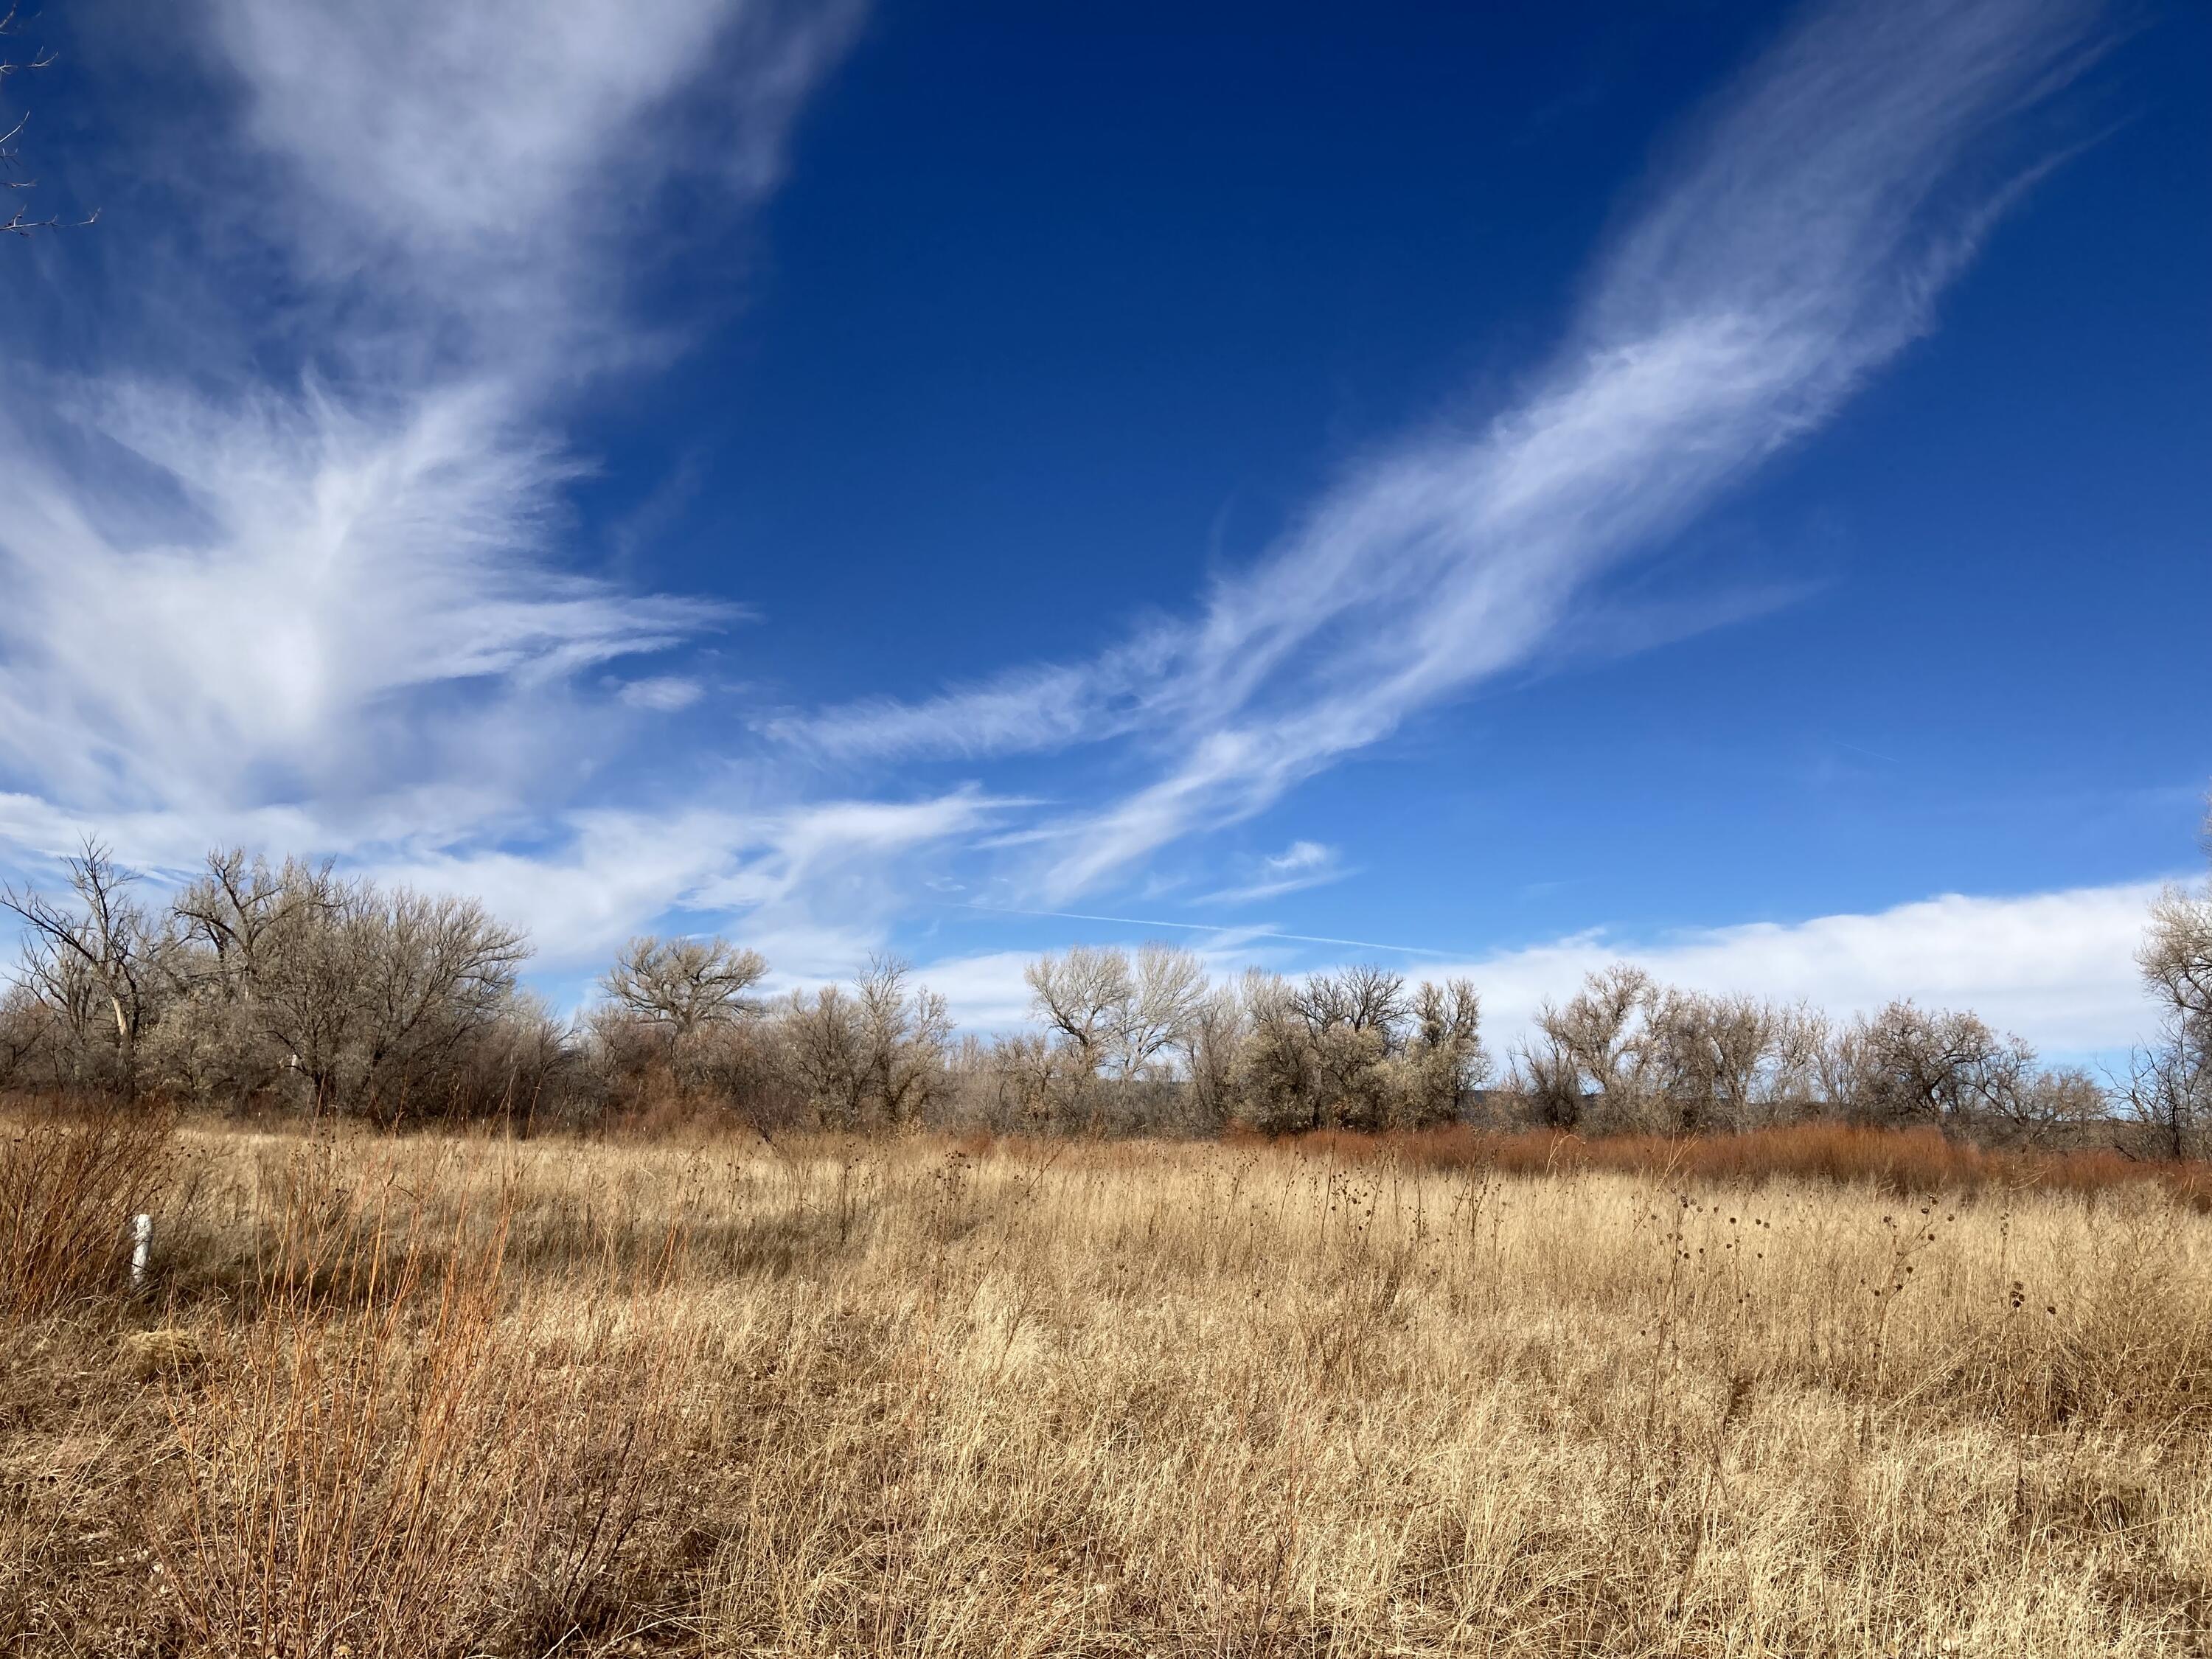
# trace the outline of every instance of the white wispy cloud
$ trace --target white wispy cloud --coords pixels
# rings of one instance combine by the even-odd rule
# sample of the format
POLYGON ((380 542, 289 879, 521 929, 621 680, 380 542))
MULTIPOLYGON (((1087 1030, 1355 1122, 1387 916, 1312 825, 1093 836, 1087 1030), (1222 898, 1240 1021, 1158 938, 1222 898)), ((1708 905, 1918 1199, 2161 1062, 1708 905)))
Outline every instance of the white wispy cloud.
POLYGON ((1110 925, 1113 928, 1162 937, 1187 933, 1205 935, 1204 940, 1191 947, 1215 955, 1259 942, 1306 944, 1345 947, 1395 957, 1405 957, 1449 960, 1454 953, 1429 947, 1285 931, 1260 924, 1204 923, 1086 912, 1034 909, 1003 905, 955 901, 956 908, 1017 916, 1110 925))
POLYGON ((1097 741, 1130 726, 1105 729, 1112 685, 1123 676, 1119 663, 1110 669, 1099 665, 1018 670, 919 704, 877 696, 817 714, 781 714, 761 722, 764 733, 838 760, 872 760, 908 756, 987 757, 1054 749, 1078 741, 1097 741))
MULTIPOLYGON (((1816 9, 1751 65, 1680 143, 1594 271, 1561 347, 1513 404, 1484 423, 1425 431, 1358 464, 1254 568, 1217 583, 1197 617, 1148 629, 1089 664, 1027 669, 917 705, 871 702, 783 724, 783 735, 837 756, 1017 751, 1138 734, 1154 775, 1131 792, 1048 824, 1030 881, 1048 902, 1065 902, 1182 834, 1249 817, 1335 759, 1384 737, 1410 714, 1528 663, 1573 621, 1596 578, 1658 542, 1764 459, 1822 423, 1870 374, 1931 325, 1935 300, 2029 175, 2004 163, 2014 118, 2069 82, 2096 53, 2101 8, 2093 0, 1866 0, 1816 9)), ((1742 611, 1741 596, 1723 596, 1708 622, 1742 611)), ((1660 632, 1678 636, 1692 622, 1675 613, 1660 632)))
POLYGON ((860 13, 852 0, 571 0, 552 8, 526 0, 401 0, 368 9, 318 0, 213 0, 206 45, 217 70, 238 83, 242 131, 274 162, 285 253, 316 285, 302 300, 382 360, 395 353, 418 374, 441 356, 511 376, 523 368, 568 380, 654 336, 625 295, 628 283, 648 267, 636 233, 650 223, 657 240, 677 234, 659 210, 672 179, 707 181, 739 210, 765 196, 783 173, 786 132, 800 104, 850 40, 860 13))
POLYGON ((704 685, 696 678, 685 676, 652 676, 622 684, 617 692, 617 699, 628 707, 665 713, 678 712, 697 702, 704 692, 704 685))
POLYGON ((51 850, 59 830, 89 824, 151 862, 218 838, 382 858, 399 848, 476 847, 516 830, 539 837, 632 721, 696 697, 685 675, 584 676, 581 670, 661 652, 732 618, 732 606, 630 589, 571 563, 562 501, 582 465, 563 435, 578 394, 597 379, 665 355, 677 337, 631 298, 655 258, 635 233, 658 216, 671 183, 707 184, 739 219, 778 179, 790 118, 853 33, 856 8, 763 0, 480 0, 462 8, 422 0, 362 9, 327 0, 211 0, 189 40, 209 69, 207 110, 147 137, 169 155, 167 213, 209 229, 189 259, 172 253, 159 216, 110 214, 102 234, 132 240, 101 298, 111 327, 54 331, 76 355, 25 353, 1 416, 0 782, 13 790, 0 829, 22 848, 51 850))
POLYGON ((0 760, 55 799, 88 808, 167 805, 180 811, 221 810, 278 790, 319 799, 411 781, 410 730, 439 715, 447 745, 466 720, 494 739, 506 701, 519 690, 557 702, 566 676, 607 659, 660 649, 715 619, 714 605, 621 591, 544 563, 542 522, 562 469, 539 434, 500 430, 510 412, 484 388, 425 389, 397 419, 368 416, 313 389, 222 400, 125 381, 86 395, 72 412, 107 441, 99 483, 70 468, 31 432, 12 433, 10 511, 0 530, 0 564, 11 602, 0 611, 0 760))
POLYGON ((527 927, 544 965, 555 969, 603 963, 628 934, 672 912, 688 913, 718 927, 733 921, 784 975, 803 979, 848 973, 884 943, 884 923, 920 882, 915 860, 974 832, 1018 803, 968 788, 908 801, 830 800, 732 808, 696 805, 663 813, 623 807, 579 808, 549 817, 526 844, 440 844, 427 836, 395 849, 368 852, 358 862, 370 874, 422 890, 477 896, 500 915, 527 927))
POLYGON ((1343 866, 1338 848, 1310 840, 1297 840, 1280 853, 1265 855, 1251 863, 1251 881, 1213 891, 1193 899, 1194 903, 1232 905, 1256 902, 1340 880, 1352 872, 1343 866))

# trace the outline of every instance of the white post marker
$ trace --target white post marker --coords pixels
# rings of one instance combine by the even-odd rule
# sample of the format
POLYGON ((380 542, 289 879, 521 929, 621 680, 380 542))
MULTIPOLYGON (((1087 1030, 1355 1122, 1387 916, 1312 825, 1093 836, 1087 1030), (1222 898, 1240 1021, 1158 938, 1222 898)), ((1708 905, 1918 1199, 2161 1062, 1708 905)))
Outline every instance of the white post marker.
POLYGON ((132 1218, 132 1247, 131 1261, 131 1282, 134 1291, 143 1287, 149 1267, 153 1238, 153 1217, 149 1213, 138 1213, 132 1218))

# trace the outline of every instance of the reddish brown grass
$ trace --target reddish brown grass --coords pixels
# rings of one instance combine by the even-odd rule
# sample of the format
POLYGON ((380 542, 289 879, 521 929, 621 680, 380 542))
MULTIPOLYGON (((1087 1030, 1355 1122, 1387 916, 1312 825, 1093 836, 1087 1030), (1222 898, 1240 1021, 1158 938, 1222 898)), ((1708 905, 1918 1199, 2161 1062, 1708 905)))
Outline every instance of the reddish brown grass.
POLYGON ((2078 1193, 2161 1188, 2200 1212, 2212 1212, 2212 1170, 2201 1164, 2145 1161, 2109 1150, 1988 1149, 1946 1137, 1934 1128, 1883 1129, 1834 1123, 1809 1123, 1724 1134, 1680 1137, 1636 1134, 1589 1137, 1559 1131, 1495 1132, 1462 1127, 1381 1133, 1321 1131, 1285 1143, 1309 1155, 1348 1164, 1393 1162, 1429 1170, 1484 1169, 1516 1175, 1607 1170, 1757 1184, 1778 1179, 1869 1186, 1894 1193, 2033 1189, 2078 1193))

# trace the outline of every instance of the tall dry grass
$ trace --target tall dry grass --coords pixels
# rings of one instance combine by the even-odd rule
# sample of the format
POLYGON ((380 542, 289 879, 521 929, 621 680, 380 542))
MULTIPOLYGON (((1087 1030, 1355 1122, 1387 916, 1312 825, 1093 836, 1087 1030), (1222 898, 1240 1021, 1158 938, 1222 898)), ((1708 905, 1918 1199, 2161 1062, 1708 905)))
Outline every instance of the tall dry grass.
POLYGON ((708 1142, 686 1148, 451 1140, 307 1142, 191 1133, 176 1152, 201 1198, 169 1249, 166 1306, 14 1317, 0 1340, 0 1626, 18 1653, 750 1653, 2185 1654, 2206 1647, 2212 1532, 2205 1404, 2212 1388, 2212 1222, 2155 1182, 2087 1191, 2002 1185, 1905 1197, 1876 1185, 1560 1164, 1534 1173, 1384 1148, 708 1142))
POLYGON ((161 1111, 103 1102, 74 1109, 60 1103, 33 1105, 0 1121, 0 1322, 19 1322, 117 1288, 127 1273, 131 1218, 150 1210, 167 1189, 172 1174, 167 1115, 161 1111))

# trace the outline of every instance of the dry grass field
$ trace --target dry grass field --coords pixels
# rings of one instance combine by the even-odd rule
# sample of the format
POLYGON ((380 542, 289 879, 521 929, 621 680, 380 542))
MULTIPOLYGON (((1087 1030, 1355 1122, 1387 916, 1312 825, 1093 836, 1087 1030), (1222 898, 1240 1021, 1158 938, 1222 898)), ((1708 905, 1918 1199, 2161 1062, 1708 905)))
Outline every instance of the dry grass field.
POLYGON ((148 1148, 102 1165, 53 1127, 16 1132, 0 1176, 0 1224, 17 1244, 0 1283, 0 1653, 348 1656, 690 1654, 2154 1655, 2203 1652, 2212 1640, 2212 1219, 2157 1182, 2054 1191, 1996 1179, 1911 1197, 1871 1184, 1572 1165, 1530 1171, 1384 1151, 1153 1145, 957 1146, 940 1140, 673 1146, 298 1137, 186 1129, 167 1144, 155 1288, 139 1298, 78 1294, 114 1267, 101 1223, 74 1258, 28 1256, 29 1227, 127 1198, 148 1148))

